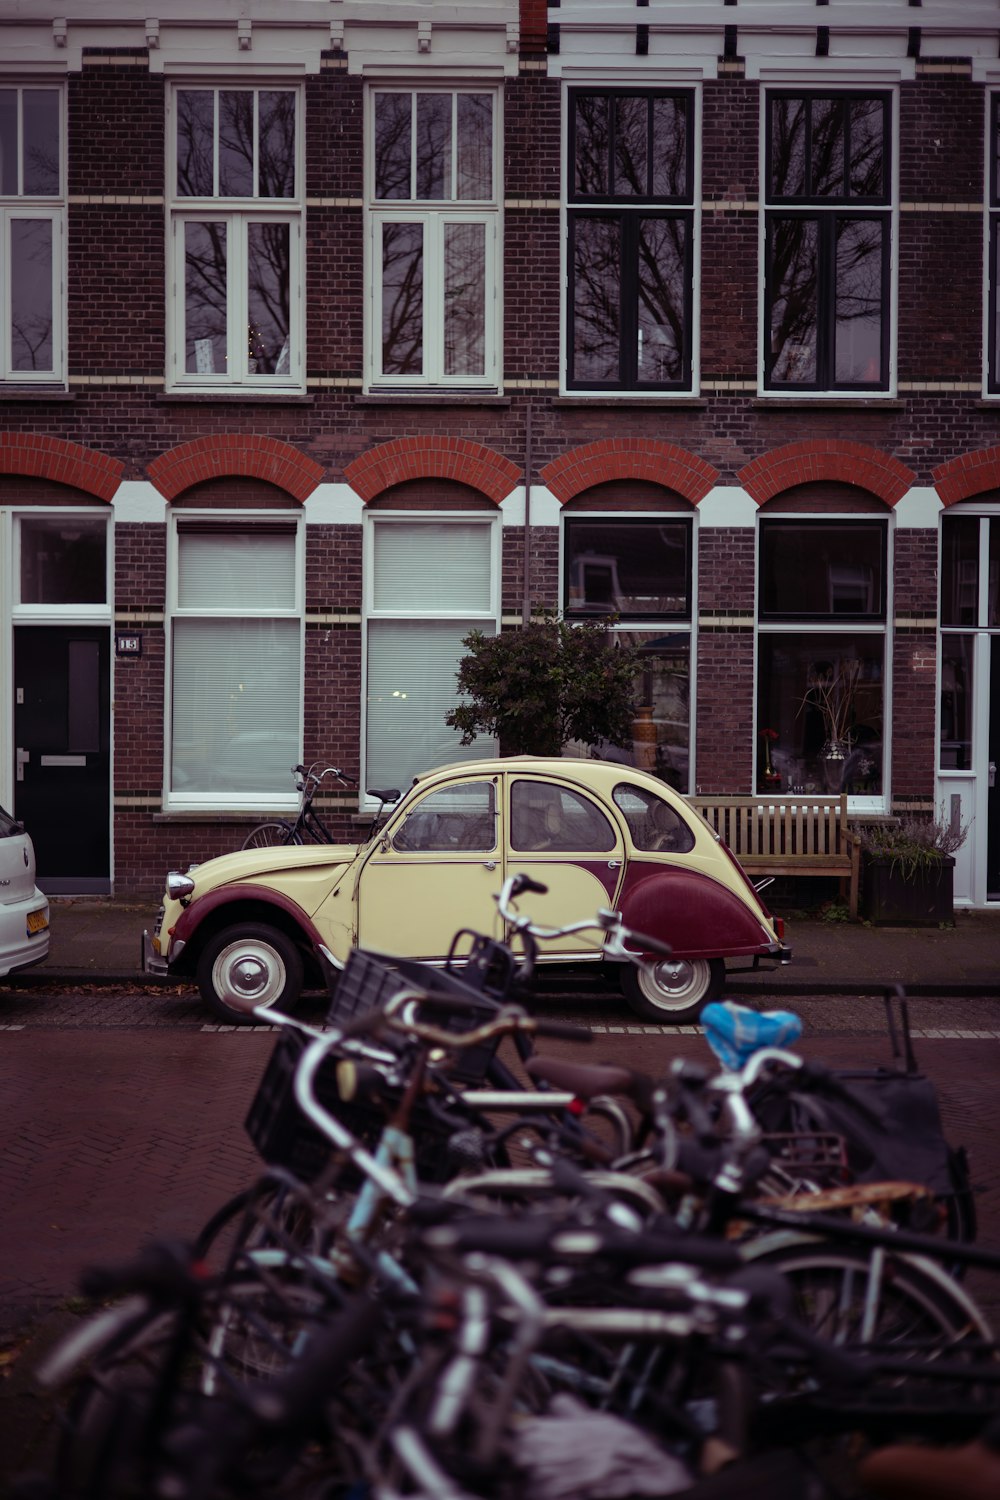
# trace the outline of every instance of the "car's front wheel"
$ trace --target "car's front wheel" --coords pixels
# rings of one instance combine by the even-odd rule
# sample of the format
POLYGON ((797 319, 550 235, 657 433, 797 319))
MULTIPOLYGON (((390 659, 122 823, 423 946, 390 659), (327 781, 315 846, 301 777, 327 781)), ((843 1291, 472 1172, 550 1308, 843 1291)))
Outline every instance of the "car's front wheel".
POLYGON ((621 982, 624 995, 631 1009, 644 1020, 669 1024, 689 1024, 697 1021, 704 1006, 721 994, 725 980, 725 964, 721 958, 703 959, 671 958, 654 958, 641 967, 631 964, 622 965, 621 982))
POLYGON ((294 1008, 301 994, 303 979, 302 957, 292 938, 280 930, 264 924, 248 923, 230 926, 219 931, 206 944, 197 962, 196 979, 202 997, 216 1014, 230 1023, 245 1024, 254 1022, 254 1008, 264 1005, 273 1005, 286 1012, 294 1008))

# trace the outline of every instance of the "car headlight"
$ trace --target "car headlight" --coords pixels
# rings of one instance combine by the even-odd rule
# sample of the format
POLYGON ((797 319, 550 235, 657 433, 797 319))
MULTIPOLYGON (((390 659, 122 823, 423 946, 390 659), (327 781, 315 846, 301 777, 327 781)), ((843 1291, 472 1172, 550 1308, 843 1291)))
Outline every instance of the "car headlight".
POLYGON ((172 871, 167 874, 166 885, 166 890, 169 897, 173 900, 181 901, 186 897, 190 896, 195 887, 195 882, 188 874, 184 874, 178 871, 172 871))

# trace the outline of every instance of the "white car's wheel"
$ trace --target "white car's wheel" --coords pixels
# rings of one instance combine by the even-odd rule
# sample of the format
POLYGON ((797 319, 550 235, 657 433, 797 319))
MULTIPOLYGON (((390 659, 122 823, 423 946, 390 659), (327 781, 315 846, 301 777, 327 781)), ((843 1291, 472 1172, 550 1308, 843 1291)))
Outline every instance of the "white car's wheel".
POLYGON ((281 930, 264 925, 247 923, 222 929, 208 941, 198 960, 196 976, 201 995, 214 1012, 229 1023, 254 1023, 254 1009, 263 1005, 274 1005, 285 1012, 294 1008, 302 992, 303 966, 301 955, 293 940, 281 930))
POLYGON ((622 989, 630 1008, 644 1020, 669 1024, 689 1024, 698 1021, 702 1008, 721 993, 725 979, 725 965, 722 959, 685 959, 672 957, 655 958, 641 968, 631 964, 623 964, 621 972, 622 989))

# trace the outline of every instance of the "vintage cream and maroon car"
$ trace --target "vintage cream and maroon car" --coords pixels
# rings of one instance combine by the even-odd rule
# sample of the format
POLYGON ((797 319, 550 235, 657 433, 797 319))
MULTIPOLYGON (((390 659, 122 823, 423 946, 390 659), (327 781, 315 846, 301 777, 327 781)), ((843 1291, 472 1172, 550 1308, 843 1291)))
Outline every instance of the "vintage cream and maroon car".
MULTIPOLYGON (((724 987, 726 959, 788 961, 780 920, 771 916, 738 863, 708 824, 679 795, 648 773, 608 761, 514 757, 445 766, 418 777, 375 836, 362 846, 313 845, 243 850, 170 874, 157 930, 143 942, 148 971, 194 977, 207 1004, 228 1020, 250 1020, 253 1007, 267 1003, 292 1008, 305 984, 321 980, 323 964, 342 967, 352 946, 443 963, 459 928, 505 937, 495 899, 507 874, 524 872, 548 888, 521 905, 538 922, 555 927, 592 916, 601 906, 619 910, 628 926, 670 945, 673 955, 640 968, 626 962, 617 965, 627 1003, 645 1020, 689 1023, 724 987)), ((608 962, 589 935, 542 944, 539 964, 608 962)))

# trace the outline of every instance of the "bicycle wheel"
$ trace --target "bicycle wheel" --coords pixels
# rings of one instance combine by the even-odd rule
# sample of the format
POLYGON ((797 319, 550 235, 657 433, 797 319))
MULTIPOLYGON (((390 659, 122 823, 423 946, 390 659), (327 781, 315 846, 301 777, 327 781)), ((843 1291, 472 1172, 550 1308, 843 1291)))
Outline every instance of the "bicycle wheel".
POLYGON ((243 849, 276 847, 292 844, 300 844, 302 841, 293 824, 283 820, 272 820, 260 825, 251 831, 242 844, 243 849))
POLYGON ((992 1330, 970 1297, 943 1269, 918 1257, 901 1255, 883 1247, 868 1249, 835 1246, 805 1235, 750 1241, 746 1247, 747 1260, 779 1270, 791 1287, 795 1314, 812 1330, 835 1344, 850 1346, 895 1345, 906 1347, 948 1346, 965 1339, 992 1341, 992 1330))

